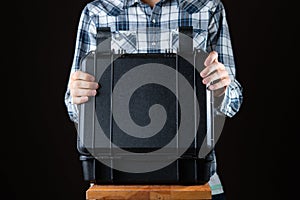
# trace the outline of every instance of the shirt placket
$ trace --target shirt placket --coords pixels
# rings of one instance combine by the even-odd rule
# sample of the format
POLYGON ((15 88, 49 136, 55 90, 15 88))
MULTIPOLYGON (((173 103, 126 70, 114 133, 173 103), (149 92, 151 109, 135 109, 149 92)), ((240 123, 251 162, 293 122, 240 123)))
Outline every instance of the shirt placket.
POLYGON ((160 23, 161 9, 162 11, 161 4, 163 2, 158 2, 154 7, 152 10, 149 5, 146 9, 147 15, 148 17, 149 15, 148 22, 148 26, 147 24, 148 30, 147 29, 148 43, 148 51, 152 53, 159 53, 161 48, 160 47, 160 35, 161 37, 160 23))

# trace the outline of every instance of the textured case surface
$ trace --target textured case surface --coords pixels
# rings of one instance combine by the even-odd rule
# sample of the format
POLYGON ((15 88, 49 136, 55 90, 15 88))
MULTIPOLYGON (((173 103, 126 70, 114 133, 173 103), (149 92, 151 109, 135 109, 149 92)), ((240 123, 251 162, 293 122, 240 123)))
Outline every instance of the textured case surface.
POLYGON ((209 180, 212 157, 210 152, 202 158, 199 153, 201 148, 206 148, 208 153, 212 149, 213 141, 212 93, 206 89, 199 74, 202 69, 207 53, 200 50, 186 51, 179 53, 169 53, 133 54, 126 53, 120 54, 109 51, 109 39, 107 44, 104 40, 103 46, 98 46, 98 50, 90 52, 82 61, 80 69, 95 76, 101 87, 96 97, 90 98, 88 102, 80 105, 79 112, 78 141, 78 148, 83 168, 84 179, 90 181, 103 184, 204 184, 209 180), (120 169, 140 166, 161 166, 155 170, 149 170, 144 172, 125 170, 120 169))

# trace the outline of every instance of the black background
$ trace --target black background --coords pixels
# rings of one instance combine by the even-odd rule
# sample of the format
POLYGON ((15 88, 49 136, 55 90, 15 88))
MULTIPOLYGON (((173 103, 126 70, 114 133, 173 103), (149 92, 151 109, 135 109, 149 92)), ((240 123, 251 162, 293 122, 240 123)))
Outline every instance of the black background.
MULTIPOLYGON (((2 85, 2 101, 4 121, 1 170, 1 199, 22 199, 26 197, 31 199, 76 200, 85 200, 85 192, 89 185, 82 180, 82 173, 76 146, 76 134, 73 124, 68 117, 64 102, 64 94, 74 51, 76 33, 80 12, 89 1, 85 0, 45 0, 43 1, 24 1, 6 8, 9 12, 3 16, 3 32, 8 35, 3 37, 3 49, 8 55, 2 59, 2 77, 4 81, 2 85)), ((278 89, 278 85, 272 86, 270 80, 276 79, 267 76, 275 67, 281 64, 278 51, 278 36, 278 24, 283 25, 275 17, 278 13, 274 4, 266 1, 245 1, 223 0, 230 29, 237 68, 237 78, 244 88, 244 101, 240 111, 232 118, 228 118, 225 124, 223 132, 216 146, 218 165, 218 171, 224 186, 228 200, 278 199, 284 193, 285 197, 291 196, 295 193, 288 190, 291 186, 282 178, 293 179, 293 170, 287 167, 296 161, 285 155, 291 151, 287 148, 282 148, 286 143, 281 134, 290 130, 277 125, 284 116, 274 117, 277 113, 274 108, 274 92, 278 89)))

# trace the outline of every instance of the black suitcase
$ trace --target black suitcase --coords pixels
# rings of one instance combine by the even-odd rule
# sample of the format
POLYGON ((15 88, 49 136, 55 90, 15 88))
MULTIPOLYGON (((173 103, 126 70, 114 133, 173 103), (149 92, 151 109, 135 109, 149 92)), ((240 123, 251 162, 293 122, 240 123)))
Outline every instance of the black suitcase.
POLYGON ((100 184, 183 184, 187 185, 208 183, 211 173, 210 169, 213 159, 212 151, 214 139, 212 111, 213 107, 212 92, 206 89, 199 74, 203 67, 204 60, 207 55, 204 51, 192 49, 192 27, 179 27, 179 47, 175 53, 167 49, 165 53, 133 54, 122 52, 115 52, 111 50, 111 35, 110 28, 106 27, 98 30, 97 39, 97 48, 82 59, 81 69, 95 76, 101 86, 98 94, 79 106, 78 141, 77 145, 83 169, 84 180, 100 184))

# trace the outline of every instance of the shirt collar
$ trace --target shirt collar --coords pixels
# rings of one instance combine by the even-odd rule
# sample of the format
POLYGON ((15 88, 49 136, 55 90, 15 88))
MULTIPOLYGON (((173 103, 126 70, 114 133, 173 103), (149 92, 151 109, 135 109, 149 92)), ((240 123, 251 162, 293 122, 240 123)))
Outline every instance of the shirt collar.
MULTIPOLYGON (((196 10, 198 10, 202 7, 207 3, 207 0, 161 0, 161 2, 174 1, 176 1, 177 5, 182 8, 185 9, 189 9, 193 7, 199 8, 196 10)), ((121 0, 119 1, 123 3, 123 7, 130 7, 138 3, 140 3, 141 0, 121 0)))
MULTIPOLYGON (((136 3, 140 3, 141 0, 121 0, 124 4, 124 6, 130 7, 136 4, 136 3)), ((176 3, 179 4, 179 1, 183 1, 181 0, 161 0, 161 2, 174 1, 178 2, 176 3)))
POLYGON ((123 0, 124 4, 124 6, 126 6, 130 7, 139 2, 139 0, 123 0))

